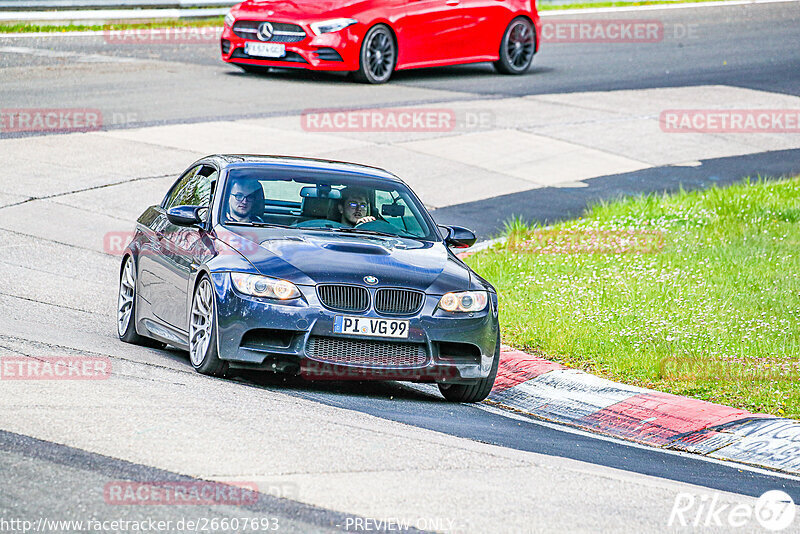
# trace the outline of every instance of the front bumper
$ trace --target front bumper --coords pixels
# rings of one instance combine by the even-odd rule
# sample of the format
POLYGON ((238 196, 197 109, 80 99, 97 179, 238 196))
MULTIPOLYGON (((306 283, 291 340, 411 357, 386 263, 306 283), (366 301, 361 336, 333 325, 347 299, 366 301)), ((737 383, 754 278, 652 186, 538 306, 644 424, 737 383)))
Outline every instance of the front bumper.
POLYGON ((236 64, 269 67, 300 68, 319 71, 356 71, 359 67, 360 46, 364 31, 361 24, 355 24, 337 32, 326 33, 318 36, 306 25, 301 25, 307 36, 300 41, 284 43, 287 55, 283 58, 265 58, 247 55, 244 50, 246 41, 261 42, 256 39, 247 39, 236 34, 229 26, 225 25, 221 38, 221 56, 223 61, 236 64))
POLYGON ((378 314, 372 309, 362 314, 335 312, 324 307, 319 301, 314 286, 298 286, 303 294, 303 299, 280 303, 266 299, 242 295, 232 287, 229 272, 212 274, 217 298, 218 349, 220 358, 239 368, 295 372, 311 378, 345 380, 399 380, 421 382, 472 383, 489 375, 496 352, 499 327, 496 296, 491 294, 490 303, 483 312, 471 314, 453 314, 437 309, 439 296, 426 295, 422 309, 414 316, 390 317, 378 314), (390 361, 377 364, 355 364, 347 362, 347 355, 341 355, 334 361, 326 357, 313 356, 309 349, 309 339, 324 339, 336 341, 365 341, 389 351, 402 345, 405 350, 411 345, 425 352, 423 359, 412 364, 396 364, 390 361), (333 334, 333 323, 336 315, 407 319, 409 323, 409 338, 401 341, 364 336, 333 334))

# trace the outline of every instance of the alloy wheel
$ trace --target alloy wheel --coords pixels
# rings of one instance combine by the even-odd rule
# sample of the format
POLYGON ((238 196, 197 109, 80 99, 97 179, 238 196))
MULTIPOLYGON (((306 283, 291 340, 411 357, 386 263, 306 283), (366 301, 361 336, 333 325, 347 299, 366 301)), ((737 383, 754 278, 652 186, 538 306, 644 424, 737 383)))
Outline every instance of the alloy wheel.
POLYGON ((120 280, 118 300, 118 308, 117 319, 118 333, 120 337, 124 336, 128 329, 131 318, 134 305, 135 291, 135 277, 133 264, 133 260, 129 257, 126 262, 120 280))
POLYGON ((366 57, 369 71, 376 80, 383 80, 389 77, 393 68, 395 57, 394 44, 391 36, 384 30, 375 31, 370 37, 366 49, 366 57))
POLYGON ((208 279, 204 278, 198 285, 194 295, 190 323, 190 358, 192 363, 195 367, 202 365, 204 359, 208 350, 212 338, 213 318, 213 290, 208 279))
POLYGON ((534 40, 533 33, 528 23, 520 20, 511 27, 506 48, 509 63, 516 69, 522 69, 527 67, 530 62, 534 52, 534 40))

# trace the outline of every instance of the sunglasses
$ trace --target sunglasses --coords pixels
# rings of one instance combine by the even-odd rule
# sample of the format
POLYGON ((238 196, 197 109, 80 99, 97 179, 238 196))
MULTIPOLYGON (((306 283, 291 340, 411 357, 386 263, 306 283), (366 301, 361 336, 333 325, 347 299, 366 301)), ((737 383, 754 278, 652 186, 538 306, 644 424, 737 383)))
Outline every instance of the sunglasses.
POLYGON ((230 195, 238 202, 242 202, 246 200, 254 203, 257 198, 257 193, 255 192, 249 195, 245 195, 241 193, 234 194, 230 195))
POLYGON ((352 209, 360 208, 365 211, 368 205, 368 204, 364 202, 359 203, 354 201, 347 202, 347 206, 352 209))

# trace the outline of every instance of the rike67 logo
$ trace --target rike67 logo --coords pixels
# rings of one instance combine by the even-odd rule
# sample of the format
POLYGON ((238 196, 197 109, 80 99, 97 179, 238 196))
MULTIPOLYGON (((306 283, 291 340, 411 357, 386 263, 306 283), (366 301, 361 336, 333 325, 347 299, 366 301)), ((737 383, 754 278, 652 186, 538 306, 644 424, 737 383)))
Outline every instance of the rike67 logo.
POLYGON ((676 497, 668 522, 669 527, 684 527, 694 530, 698 527, 723 527, 727 529, 741 529, 748 532, 756 530, 758 526, 768 531, 777 532, 787 529, 794 523, 797 510, 792 497, 781 490, 772 490, 762 494, 755 504, 743 503, 733 505, 720 501, 720 494, 697 495, 689 493, 679 493, 676 497))

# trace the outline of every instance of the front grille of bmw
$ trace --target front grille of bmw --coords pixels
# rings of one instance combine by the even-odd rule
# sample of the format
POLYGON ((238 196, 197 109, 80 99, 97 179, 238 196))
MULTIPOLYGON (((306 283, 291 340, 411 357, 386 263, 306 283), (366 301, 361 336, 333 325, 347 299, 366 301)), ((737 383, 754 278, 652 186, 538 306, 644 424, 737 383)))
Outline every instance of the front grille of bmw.
POLYGON ((333 310, 348 312, 364 312, 369 308, 370 300, 369 293, 366 288, 358 286, 340 285, 318 285, 317 290, 318 296, 323 305, 333 310))
POLYGON ((307 351, 310 358, 327 363, 357 365, 386 368, 397 367, 421 367, 425 365, 428 359, 425 345, 420 344, 369 340, 361 340, 319 336, 311 336, 308 341, 307 351))
MULTIPOLYGON (((332 310, 350 312, 363 312, 370 308, 370 295, 368 290, 362 286, 339 285, 319 285, 317 289, 318 296, 323 305, 332 310)), ((424 292, 397 288, 380 288, 375 292, 374 305, 375 309, 378 313, 386 315, 414 315, 421 309, 424 302, 424 292)))
POLYGON ((424 298, 424 292, 401 289, 380 289, 376 292, 375 299, 375 307, 376 311, 382 314, 393 315, 412 315, 419 311, 423 304, 424 298))
MULTIPOLYGON (((282 43, 292 43, 301 41, 306 38, 306 34, 301 26, 294 24, 271 22, 273 29, 273 35, 267 42, 282 43)), ((245 39, 256 40, 260 40, 258 36, 258 28, 265 21, 237 21, 232 28, 233 32, 238 36, 245 39)))

